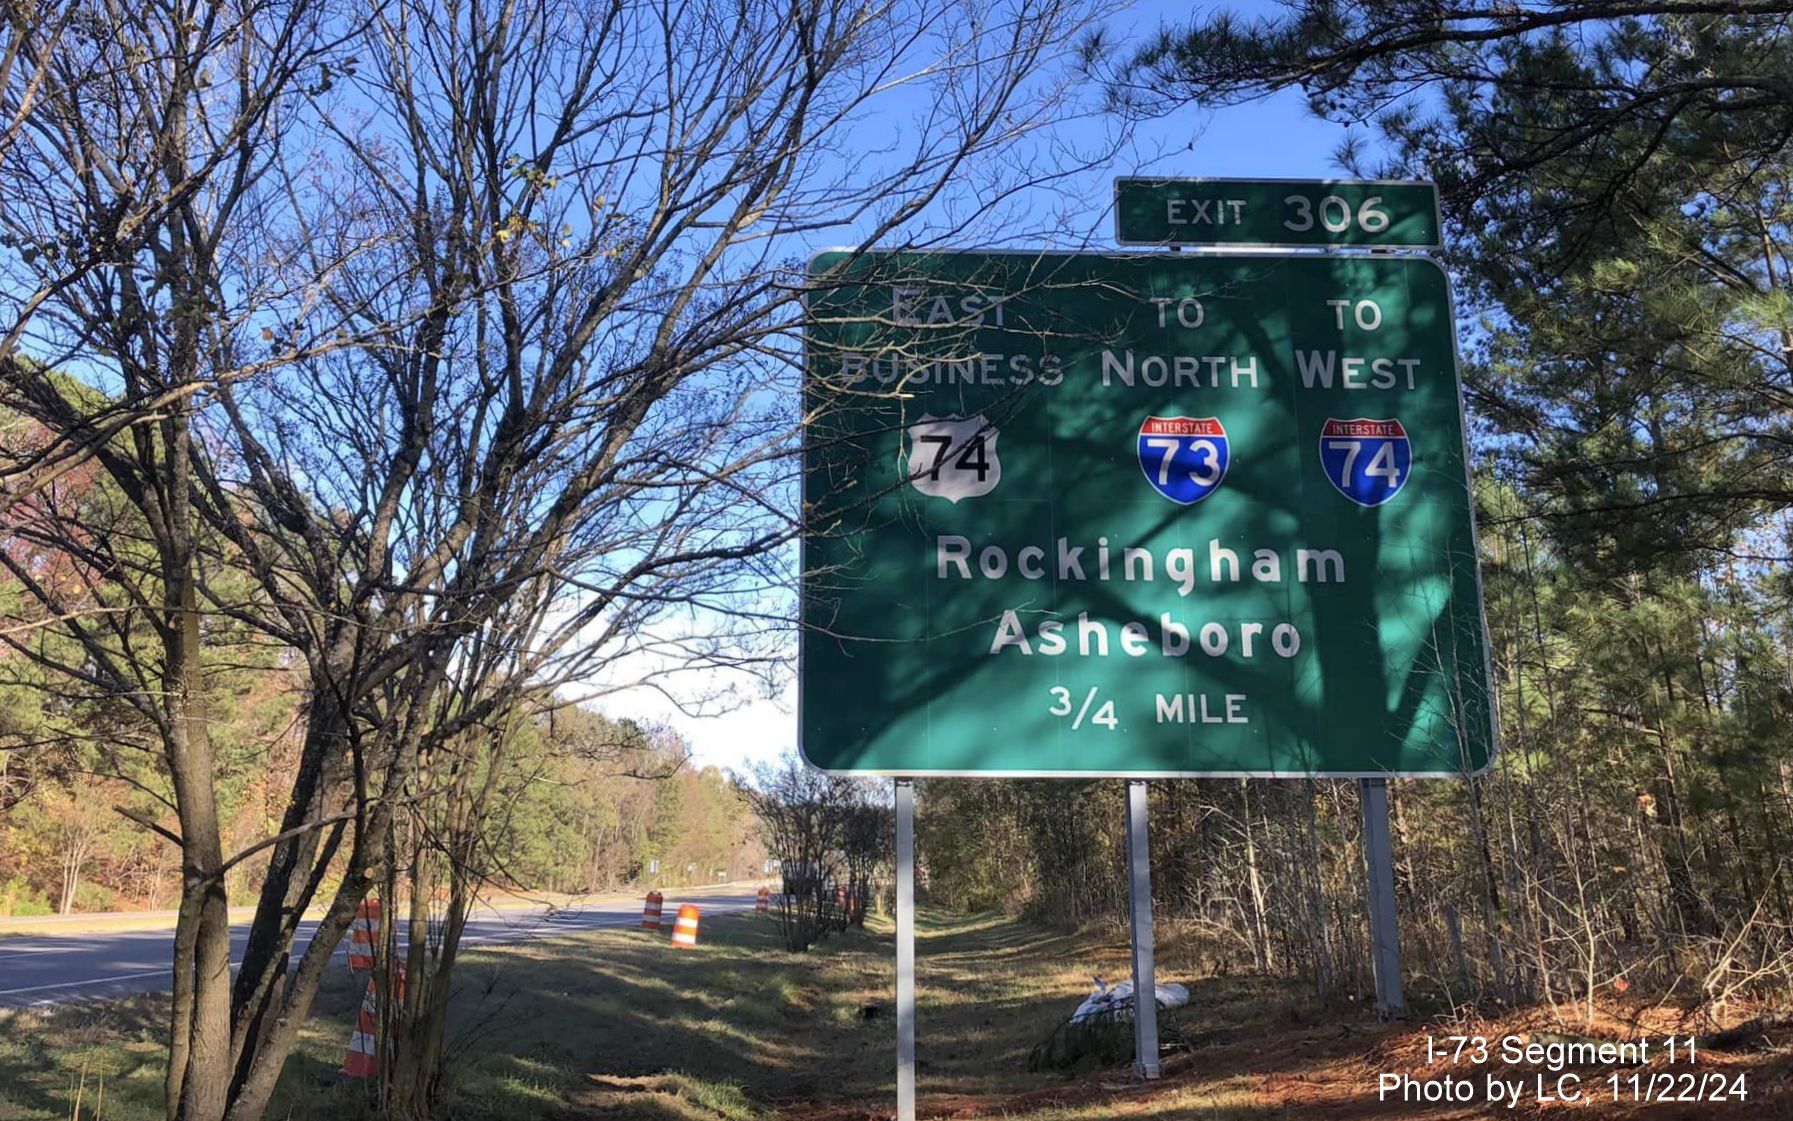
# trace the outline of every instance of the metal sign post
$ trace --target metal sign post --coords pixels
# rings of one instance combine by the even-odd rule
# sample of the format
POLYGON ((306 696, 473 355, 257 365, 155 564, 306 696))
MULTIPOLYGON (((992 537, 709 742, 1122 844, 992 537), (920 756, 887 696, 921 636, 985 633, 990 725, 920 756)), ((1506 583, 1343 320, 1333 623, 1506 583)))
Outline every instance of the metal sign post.
POLYGON ((1161 1077, 1157 1019, 1154 947, 1147 819, 1147 784, 1143 781, 1128 781, 1127 786, 1127 851, 1128 855, 1136 1059, 1135 1070, 1138 1077, 1149 1080, 1161 1077))
POLYGON ((1395 903, 1394 876, 1386 779, 1359 779, 1362 814, 1377 1011, 1384 1018, 1404 1015, 1405 1005, 1401 979, 1401 962, 1395 903))
POLYGON ((914 880, 914 794, 912 780, 898 777, 895 782, 896 852, 896 925, 897 1121, 914 1121, 916 1113, 915 1075, 914 880))

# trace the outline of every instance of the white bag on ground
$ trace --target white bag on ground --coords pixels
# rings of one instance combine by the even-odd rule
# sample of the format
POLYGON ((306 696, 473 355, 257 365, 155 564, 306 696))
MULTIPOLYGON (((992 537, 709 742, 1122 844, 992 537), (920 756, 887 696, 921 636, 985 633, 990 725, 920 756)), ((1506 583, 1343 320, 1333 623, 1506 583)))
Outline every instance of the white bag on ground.
MULTIPOLYGON (((1096 976, 1096 987, 1072 1015, 1070 1022, 1076 1024, 1095 1019, 1130 1019, 1132 1015, 1133 982, 1129 980, 1110 986, 1096 976)), ((1188 1003, 1189 995, 1187 988, 1179 984, 1170 983, 1155 985, 1156 1004, 1164 1008, 1180 1007, 1188 1003)))

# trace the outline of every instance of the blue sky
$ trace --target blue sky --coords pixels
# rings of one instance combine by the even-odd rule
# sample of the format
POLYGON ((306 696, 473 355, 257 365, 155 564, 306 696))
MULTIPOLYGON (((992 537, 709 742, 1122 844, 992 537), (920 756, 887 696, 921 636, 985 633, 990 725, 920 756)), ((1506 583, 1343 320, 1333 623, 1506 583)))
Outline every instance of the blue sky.
MULTIPOLYGON (((1267 101, 1208 113, 1185 108, 1132 126, 1126 138, 1129 142, 1121 159, 1091 176, 1074 198, 1081 206, 1082 230, 1065 231, 1072 241, 1085 230, 1097 230, 1096 245, 1112 245, 1112 220, 1108 213, 1113 178, 1143 173, 1171 176, 1329 178, 1342 174, 1332 156, 1346 133, 1339 127, 1313 118, 1298 95, 1285 95, 1267 101)), ((685 716, 668 697, 641 688, 608 697, 597 706, 614 716, 661 721, 678 731, 693 749, 696 763, 741 769, 795 750, 795 684, 787 684, 780 696, 770 699, 747 699, 722 716, 685 716)), ((1109 25, 1124 43, 1197 14, 1189 6, 1152 2, 1135 4, 1109 25)), ((1118 125, 1114 120, 1067 122, 1061 135, 1072 142, 1093 142, 1118 125)), ((1233 4, 1234 10, 1249 15, 1274 10, 1270 3, 1233 4)), ((692 682, 693 692, 713 690, 721 681, 692 682)), ((1050 205, 1064 205, 1066 195, 1056 192, 1050 205)), ((889 128, 900 131, 905 122, 893 117, 889 128)), ((743 696, 752 698, 752 687, 741 681, 743 696)))
MULTIPOLYGON (((1299 95, 1283 94, 1264 102, 1238 106, 1211 113, 1182 108, 1146 125, 1136 144, 1142 155, 1155 149, 1163 154, 1148 167, 1116 169, 1117 176, 1142 171, 1179 176, 1326 178, 1342 175, 1332 156, 1346 131, 1312 116, 1299 95)), ((1130 5, 1125 21, 1133 29, 1122 41, 1139 42, 1163 26, 1178 26, 1222 6, 1246 18, 1279 14, 1280 4, 1256 0, 1201 8, 1150 0, 1130 5)))

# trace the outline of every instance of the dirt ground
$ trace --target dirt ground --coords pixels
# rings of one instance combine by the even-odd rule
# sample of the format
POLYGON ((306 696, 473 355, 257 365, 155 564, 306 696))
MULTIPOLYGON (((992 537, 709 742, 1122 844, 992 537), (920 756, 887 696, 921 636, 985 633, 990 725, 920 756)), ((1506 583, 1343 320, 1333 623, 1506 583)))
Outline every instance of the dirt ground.
MULTIPOLYGON (((1793 1120, 1793 1030, 1767 1031, 1756 1043, 1722 1051, 1699 1048, 1687 1059, 1688 1018, 1680 1012, 1612 1003, 1601 1009, 1592 1026, 1565 1032, 1546 1009, 1526 1009, 1497 1018, 1452 1022, 1382 1024, 1364 1017, 1329 1023, 1280 1023, 1250 1016, 1218 1022, 1195 1011, 1169 1021, 1162 1079, 1141 1085, 1124 1066, 1093 1073, 1056 1087, 1019 1093, 923 1095, 921 1117, 961 1120, 992 1118, 1068 1121, 1103 1118, 1267 1121, 1271 1119, 1456 1121, 1552 1117, 1622 1121, 1793 1120), (1649 1040, 1647 1063, 1551 1065, 1546 1058, 1530 1061, 1526 1048, 1554 1043, 1649 1040), (1448 1078, 1457 1100, 1427 1100, 1426 1090, 1403 1083, 1383 1089, 1384 1076, 1422 1083, 1448 1078), (1671 1034, 1676 1038, 1677 1061, 1668 1061, 1665 1046, 1671 1034), (1478 1063, 1476 1036, 1485 1041, 1487 1059, 1478 1063), (1515 1049, 1520 1061, 1503 1061, 1508 1048, 1515 1049), (1491 1076, 1508 1088, 1491 1093, 1491 1076), (1471 1037, 1459 1052, 1455 1036, 1471 1037)), ((791 1121, 884 1121, 892 1111, 790 1101, 782 1103, 778 1115, 791 1121)), ((1196 985, 1192 1009, 1200 1009, 1203 985, 1196 985)), ((1741 1022, 1747 1009, 1726 1019, 1741 1022)))
MULTIPOLYGON (((1031 1089, 1009 1077, 972 1089, 950 1075, 961 1048, 965 1009, 945 1004, 931 1033, 924 993, 920 1045, 920 1115, 927 1118, 1092 1121, 1099 1119, 1268 1121, 1272 1119, 1457 1121, 1549 1117, 1651 1121, 1793 1119, 1793 1026, 1764 1030, 1718 1048, 1688 1043, 1772 1012, 1762 1007, 1734 1006, 1715 1019, 1668 1005, 1605 993, 1590 1020, 1582 1006, 1434 1016, 1389 1024, 1357 1009, 1319 1009, 1289 986, 1248 977, 1190 979, 1192 951, 1173 942, 1160 953, 1170 978, 1190 982, 1191 1005, 1164 1017, 1164 1077, 1142 1085, 1124 1064, 1071 1077, 1030 1076, 1031 1089), (1553 1061, 1551 1045, 1593 1047, 1602 1042, 1634 1044, 1612 1062, 1553 1061)), ((923 935, 923 976, 948 974, 954 987, 968 984, 993 939, 1010 951, 1000 967, 1011 991, 1057 992, 1081 983, 1084 972, 1099 971, 1111 980, 1126 976, 1125 946, 1115 939, 1018 939, 1023 928, 999 924, 969 930, 947 925, 923 935)), ((784 1121, 881 1121, 894 1115, 888 1104, 795 1096, 777 1099, 774 1115, 784 1121)), ((1023 1040, 1031 1033, 1017 1023, 1008 1034, 1023 1040)))

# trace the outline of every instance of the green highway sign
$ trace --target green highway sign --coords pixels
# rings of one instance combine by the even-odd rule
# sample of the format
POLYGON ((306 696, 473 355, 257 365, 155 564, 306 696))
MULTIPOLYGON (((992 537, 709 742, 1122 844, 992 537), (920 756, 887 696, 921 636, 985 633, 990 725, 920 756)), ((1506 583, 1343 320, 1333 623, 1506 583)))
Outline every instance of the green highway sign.
POLYGON ((1120 178, 1115 185, 1116 240, 1119 244, 1146 246, 1219 246, 1421 248, 1439 246, 1441 225, 1436 186, 1428 182, 1120 178))
POLYGON ((1401 256, 942 253, 823 253, 812 261, 805 344, 804 535, 799 745, 810 763, 828 770, 903 775, 1440 775, 1479 771, 1491 759, 1493 735, 1451 307, 1446 276, 1431 259, 1401 256))

